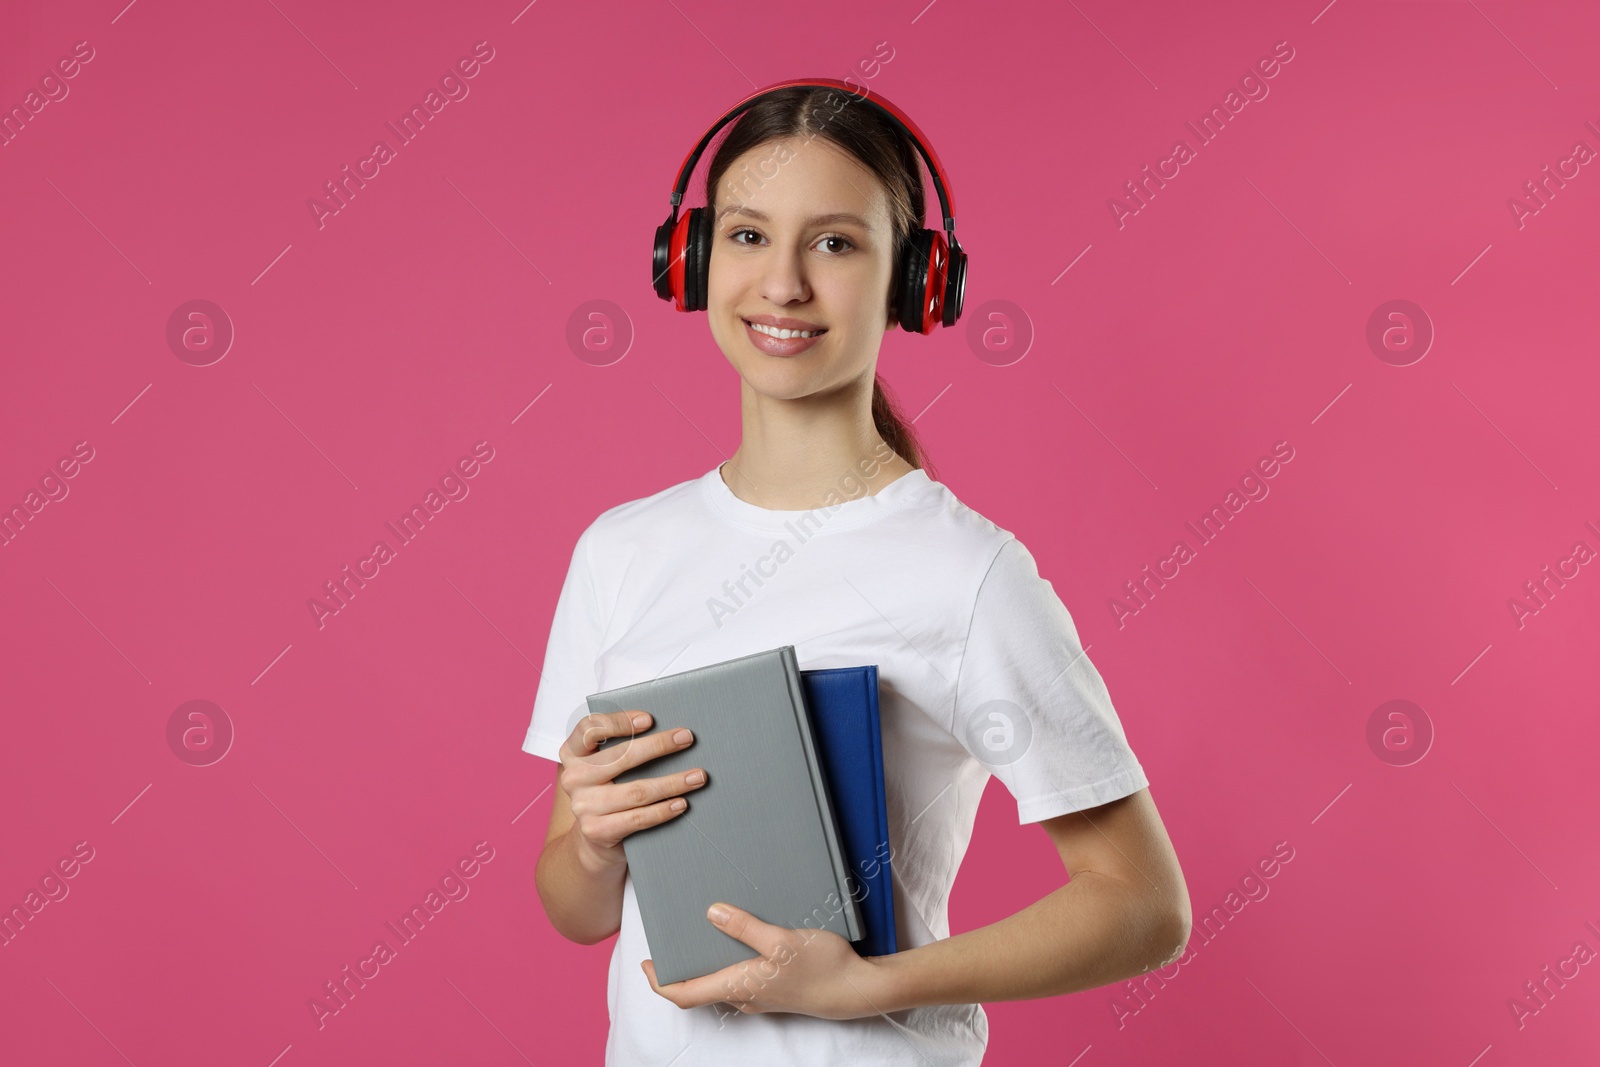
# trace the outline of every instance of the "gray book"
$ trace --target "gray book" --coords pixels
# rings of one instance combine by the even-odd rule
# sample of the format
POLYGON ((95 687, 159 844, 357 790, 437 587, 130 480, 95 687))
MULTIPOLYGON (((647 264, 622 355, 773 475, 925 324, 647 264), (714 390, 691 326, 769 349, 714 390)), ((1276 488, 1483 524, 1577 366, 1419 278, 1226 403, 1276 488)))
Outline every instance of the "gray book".
POLYGON ((597 751, 623 751, 639 737, 687 726, 696 738, 690 746, 620 772, 613 780, 622 783, 704 767, 708 783, 686 794, 688 809, 664 823, 629 834, 623 842, 653 965, 662 984, 698 977, 759 955, 756 951, 712 924, 705 913, 718 900, 743 908, 766 922, 790 928, 829 930, 853 942, 864 936, 861 915, 850 892, 840 834, 821 768, 792 644, 587 696, 592 714, 642 709, 652 715, 651 727, 635 737, 608 738, 597 751))

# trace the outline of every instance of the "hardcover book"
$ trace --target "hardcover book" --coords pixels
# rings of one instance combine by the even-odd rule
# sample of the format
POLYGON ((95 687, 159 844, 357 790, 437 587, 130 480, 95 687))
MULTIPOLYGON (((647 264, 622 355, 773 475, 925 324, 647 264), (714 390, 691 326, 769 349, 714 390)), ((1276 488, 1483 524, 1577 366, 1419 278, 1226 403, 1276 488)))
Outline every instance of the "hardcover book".
POLYGON ((693 744, 617 774, 616 783, 667 775, 703 766, 707 784, 686 794, 689 809, 664 823, 629 834, 623 843, 657 979, 663 984, 701 976, 758 955, 755 950, 715 927, 705 915, 710 904, 720 899, 783 927, 831 930, 853 943, 863 937, 862 915, 852 896, 840 825, 829 795, 793 646, 785 646, 590 695, 586 700, 593 714, 642 709, 652 715, 651 727, 638 735, 606 739, 597 751, 624 750, 641 736, 688 727, 696 736, 693 744))

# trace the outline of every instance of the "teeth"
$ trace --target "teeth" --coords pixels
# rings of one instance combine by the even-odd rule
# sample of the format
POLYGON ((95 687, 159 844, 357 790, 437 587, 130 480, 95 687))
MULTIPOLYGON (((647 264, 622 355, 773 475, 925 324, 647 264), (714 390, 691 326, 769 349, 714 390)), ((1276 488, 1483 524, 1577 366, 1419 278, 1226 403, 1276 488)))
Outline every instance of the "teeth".
POLYGON ((803 331, 775 328, 762 324, 748 323, 754 330, 782 339, 797 338, 808 338, 816 336, 825 331, 803 331))

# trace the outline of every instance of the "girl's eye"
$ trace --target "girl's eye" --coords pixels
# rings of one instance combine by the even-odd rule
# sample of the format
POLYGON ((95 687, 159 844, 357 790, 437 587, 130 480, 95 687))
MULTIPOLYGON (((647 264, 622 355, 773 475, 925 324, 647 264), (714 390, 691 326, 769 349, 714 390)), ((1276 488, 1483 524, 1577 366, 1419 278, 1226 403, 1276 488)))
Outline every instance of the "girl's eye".
MULTIPOLYGON (((841 255, 844 251, 856 247, 849 239, 841 235, 829 234, 819 239, 819 244, 830 242, 837 242, 845 245, 847 249, 841 249, 828 253, 832 255, 841 255)), ((756 231, 748 228, 741 228, 730 232, 727 236, 736 243, 744 244, 748 247, 754 247, 741 239, 745 234, 761 237, 756 231)))

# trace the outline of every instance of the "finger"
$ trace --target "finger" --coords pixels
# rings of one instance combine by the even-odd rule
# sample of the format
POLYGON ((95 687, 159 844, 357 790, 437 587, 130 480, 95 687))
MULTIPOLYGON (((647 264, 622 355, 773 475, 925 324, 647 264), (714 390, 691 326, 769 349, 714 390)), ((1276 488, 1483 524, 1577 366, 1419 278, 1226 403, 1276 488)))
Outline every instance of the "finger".
POLYGON ((664 823, 685 813, 688 803, 679 797, 670 797, 655 803, 630 806, 590 816, 593 827, 588 832, 593 840, 615 844, 634 833, 664 823), (684 807, 673 807, 682 802, 684 807))
POLYGON ((686 980, 664 985, 659 982, 652 959, 645 959, 641 965, 653 990, 680 1007, 696 1006, 685 990, 692 980, 686 980))
POLYGON ((604 742, 613 737, 632 737, 649 728, 653 720, 649 714, 641 710, 624 710, 603 714, 589 713, 579 720, 568 740, 568 744, 575 755, 588 756, 596 752, 604 742))
POLYGON ((680 727, 630 731, 626 731, 625 735, 609 740, 596 751, 583 758, 588 765, 605 768, 613 778, 624 771, 688 748, 695 743, 693 731, 680 727))
POLYGON ((654 991, 680 1008, 689 1008, 724 1002, 741 1013, 749 1014, 747 1001, 739 997, 737 984, 745 979, 744 964, 735 964, 707 975, 662 985, 658 980, 652 959, 647 959, 640 963, 654 991))
POLYGON ((723 902, 717 902, 707 909, 707 918, 719 929, 766 956, 772 956, 778 953, 788 932, 785 928, 768 923, 742 908, 723 902), (722 909, 725 917, 718 918, 718 909, 722 909))
MULTIPOLYGON (((692 790, 703 789, 706 784, 706 768, 693 768, 673 774, 664 774, 660 777, 639 777, 629 782, 608 782, 599 790, 593 811, 598 814, 611 814, 658 803, 663 800, 673 800, 692 790), (699 782, 690 782, 691 777, 698 777, 699 782)), ((682 808, 673 808, 672 813, 679 814, 682 808)))

